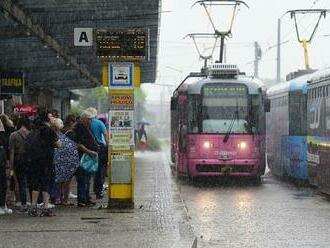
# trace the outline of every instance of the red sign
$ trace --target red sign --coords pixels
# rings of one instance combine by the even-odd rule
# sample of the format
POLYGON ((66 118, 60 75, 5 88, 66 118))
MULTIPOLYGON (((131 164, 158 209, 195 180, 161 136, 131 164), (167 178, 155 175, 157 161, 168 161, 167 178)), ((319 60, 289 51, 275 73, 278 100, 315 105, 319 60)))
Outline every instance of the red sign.
POLYGON ((14 107, 14 113, 20 113, 24 114, 23 113, 28 115, 29 116, 35 115, 37 112, 37 110, 35 106, 21 105, 17 105, 19 106, 14 107))

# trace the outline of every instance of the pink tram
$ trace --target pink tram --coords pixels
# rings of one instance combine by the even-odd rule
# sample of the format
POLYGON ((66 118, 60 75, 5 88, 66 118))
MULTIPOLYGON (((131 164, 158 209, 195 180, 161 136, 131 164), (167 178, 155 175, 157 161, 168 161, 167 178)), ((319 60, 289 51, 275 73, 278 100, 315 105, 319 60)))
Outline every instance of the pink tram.
POLYGON ((188 176, 191 180, 195 177, 222 176, 236 176, 249 177, 257 183, 261 182, 261 176, 265 171, 265 112, 267 105, 263 85, 256 79, 243 76, 235 65, 221 64, 213 64, 208 68, 207 73, 192 73, 184 80, 174 92, 171 101, 171 158, 176 167, 178 176, 188 176))

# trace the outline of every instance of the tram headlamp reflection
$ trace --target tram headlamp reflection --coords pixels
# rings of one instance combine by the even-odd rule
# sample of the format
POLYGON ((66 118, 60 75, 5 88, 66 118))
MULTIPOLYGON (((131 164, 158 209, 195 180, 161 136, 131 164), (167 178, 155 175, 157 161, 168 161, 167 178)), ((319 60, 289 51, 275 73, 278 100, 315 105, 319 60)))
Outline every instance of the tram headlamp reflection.
POLYGON ((207 141, 205 141, 203 145, 204 147, 204 148, 208 149, 212 147, 213 145, 211 142, 207 141))
POLYGON ((238 144, 238 148, 239 148, 243 150, 247 149, 248 146, 246 142, 244 141, 243 141, 238 144))

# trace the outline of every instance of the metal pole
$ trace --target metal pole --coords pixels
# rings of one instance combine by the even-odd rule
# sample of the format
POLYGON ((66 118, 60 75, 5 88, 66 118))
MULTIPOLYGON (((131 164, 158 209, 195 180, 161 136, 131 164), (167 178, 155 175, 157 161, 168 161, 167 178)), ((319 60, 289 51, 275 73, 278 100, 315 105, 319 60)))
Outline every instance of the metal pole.
POLYGON ((277 82, 279 82, 281 81, 281 19, 278 19, 278 34, 277 51, 277 78, 276 76, 277 82))
POLYGON ((310 67, 309 61, 308 48, 308 44, 306 40, 304 39, 301 43, 304 49, 304 56, 305 66, 306 70, 312 69, 310 67))
POLYGON ((254 43, 255 49, 255 53, 254 68, 254 75, 256 78, 259 77, 259 67, 258 69, 259 61, 259 53, 258 55, 259 51, 259 46, 258 42, 256 42, 254 43))
POLYGON ((227 47, 225 43, 224 46, 224 63, 227 63, 227 47))
POLYGON ((221 35, 221 39, 220 43, 221 41, 220 46, 220 57, 219 59, 220 63, 223 63, 224 47, 225 37, 225 35, 221 35))

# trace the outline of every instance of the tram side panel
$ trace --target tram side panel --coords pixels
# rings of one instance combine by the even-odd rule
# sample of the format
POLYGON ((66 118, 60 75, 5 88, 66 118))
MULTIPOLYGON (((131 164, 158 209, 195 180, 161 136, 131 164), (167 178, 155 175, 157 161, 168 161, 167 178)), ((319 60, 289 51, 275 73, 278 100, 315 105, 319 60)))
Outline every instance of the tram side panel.
POLYGON ((315 186, 319 187, 321 191, 329 192, 328 188, 330 187, 329 173, 328 172, 330 165, 328 158, 330 153, 330 113, 329 80, 325 83, 313 83, 309 86, 308 93, 307 111, 308 133, 307 142, 308 150, 307 154, 308 164, 308 174, 310 183, 315 186))
POLYGON ((289 165, 285 170, 289 177, 295 179, 306 181, 308 180, 307 153, 307 145, 306 138, 307 128, 306 105, 307 107, 306 91, 302 89, 295 91, 289 91, 289 135, 286 142, 287 144, 287 156, 290 160, 289 165))
POLYGON ((287 95, 283 96, 275 97, 270 99, 270 111, 267 115, 267 123, 266 127, 267 141, 267 158, 268 166, 274 175, 282 177, 286 174, 285 169, 289 166, 290 161, 287 155, 288 146, 287 143, 289 131, 288 101, 287 95))

